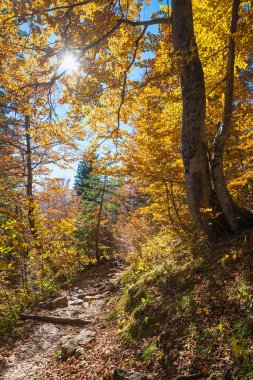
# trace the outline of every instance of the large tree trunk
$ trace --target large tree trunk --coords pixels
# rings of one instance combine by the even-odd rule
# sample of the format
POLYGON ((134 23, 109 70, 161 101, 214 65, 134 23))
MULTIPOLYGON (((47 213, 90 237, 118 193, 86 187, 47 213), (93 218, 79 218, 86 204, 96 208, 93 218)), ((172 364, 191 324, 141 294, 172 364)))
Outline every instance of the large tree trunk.
POLYGON ((208 223, 200 210, 206 208, 211 208, 212 204, 212 192, 207 154, 205 146, 205 114, 206 106, 205 101, 206 97, 205 92, 205 84, 203 70, 194 36, 192 9, 191 0, 172 0, 172 7, 173 42, 175 51, 178 54, 180 67, 180 76, 183 104, 182 150, 183 159, 185 171, 185 181, 187 198, 190 211, 195 221, 210 236, 212 228, 208 223))
POLYGON ((214 145, 213 174, 214 184, 219 203, 232 231, 235 232, 239 226, 236 218, 237 211, 236 207, 228 190, 227 187, 224 173, 223 164, 224 149, 227 141, 231 124, 233 107, 234 81, 235 50, 234 33, 236 33, 239 14, 238 16, 240 0, 234 0, 233 2, 232 15, 230 29, 230 37, 229 41, 227 63, 226 78, 225 97, 223 115, 223 120, 216 135, 214 145))
POLYGON ((185 183, 189 209, 194 219, 211 239, 225 233, 229 234, 237 232, 239 227, 253 225, 253 214, 246 210, 238 210, 227 188, 223 168, 223 157, 225 145, 227 140, 231 123, 233 106, 234 79, 235 47, 234 35, 237 29, 240 0, 233 0, 233 4, 228 52, 225 98, 223 114, 223 120, 214 142, 214 158, 212 164, 212 178, 210 171, 205 142, 205 113, 206 109, 205 98, 205 84, 203 70, 194 36, 192 8, 191 0, 172 0, 172 19, 174 48, 178 55, 180 67, 180 76, 183 105, 182 152, 185 171, 185 183), (216 218, 208 219, 201 210, 208 207, 213 211, 221 210, 221 214, 216 218), (213 191, 211 177, 213 181, 214 189, 213 191))

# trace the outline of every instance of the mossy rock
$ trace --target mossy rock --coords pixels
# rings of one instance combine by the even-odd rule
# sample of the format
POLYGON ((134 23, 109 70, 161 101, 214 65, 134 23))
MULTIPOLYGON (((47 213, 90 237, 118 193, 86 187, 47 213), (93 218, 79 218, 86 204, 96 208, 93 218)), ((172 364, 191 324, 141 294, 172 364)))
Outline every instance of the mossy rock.
POLYGON ((125 307, 125 311, 128 312, 132 312, 141 302, 141 300, 147 298, 147 294, 145 290, 145 289, 137 287, 139 286, 134 286, 128 290, 128 297, 126 301, 125 307))

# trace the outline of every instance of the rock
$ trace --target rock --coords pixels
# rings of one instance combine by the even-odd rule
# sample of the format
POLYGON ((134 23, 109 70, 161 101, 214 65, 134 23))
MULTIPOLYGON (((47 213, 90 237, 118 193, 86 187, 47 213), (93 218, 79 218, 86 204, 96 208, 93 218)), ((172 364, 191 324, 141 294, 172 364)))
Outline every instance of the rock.
POLYGON ((79 299, 83 300, 87 295, 87 293, 80 293, 82 294, 78 294, 77 297, 79 299))
POLYGON ((86 296, 84 299, 84 301, 89 301, 98 300, 103 298, 106 297, 107 294, 108 296, 109 292, 106 292, 102 294, 98 294, 93 296, 86 296))
POLYGON ((81 299, 85 301, 89 301, 101 299, 109 295, 109 294, 111 292, 107 291, 102 293, 94 292, 78 294, 77 297, 79 299, 81 299))
POLYGON ((97 332, 86 329, 83 329, 75 338, 76 341, 78 345, 82 346, 87 344, 93 340, 95 339, 96 333, 97 332))
POLYGON ((119 282, 120 281, 116 278, 112 278, 114 279, 109 279, 109 283, 117 285, 119 282))
POLYGON ((96 291, 92 292, 87 292, 78 294, 77 297, 79 299, 84 299, 88 296, 94 296, 98 294, 98 292, 96 291))
POLYGON ((70 339, 62 345, 61 350, 62 354, 64 357, 68 357, 74 355, 76 350, 78 347, 75 342, 74 339, 70 339))
POLYGON ((61 349, 62 353, 66 358, 75 354, 77 349, 81 346, 84 346, 90 342, 95 339, 96 332, 87 329, 83 329, 79 334, 70 339, 62 345, 61 349))
POLYGON ((146 376, 140 373, 136 372, 135 372, 131 374, 128 379, 131 380, 148 380, 146 376))
POLYGON ((124 370, 123 369, 115 368, 113 373, 112 378, 111 380, 148 380, 146 376, 140 373, 136 372, 131 372, 131 373, 124 370))
POLYGON ((68 307, 68 300, 67 296, 62 296, 64 297, 60 297, 48 302, 47 305, 48 308, 52 310, 54 310, 58 308, 63 308, 68 307))
POLYGON ((101 283, 98 283, 93 285, 94 287, 94 288, 98 289, 102 289, 105 288, 105 284, 103 282, 102 286, 101 283))
POLYGON ((124 370, 117 368, 115 368, 113 373, 112 376, 112 380, 127 380, 127 372, 124 370))
POLYGON ((83 347, 78 347, 75 351, 75 356, 78 358, 85 354, 85 351, 83 347))
POLYGON ((74 306, 78 305, 82 305, 83 304, 83 300, 81 299, 76 299, 72 301, 71 300, 70 305, 74 306))

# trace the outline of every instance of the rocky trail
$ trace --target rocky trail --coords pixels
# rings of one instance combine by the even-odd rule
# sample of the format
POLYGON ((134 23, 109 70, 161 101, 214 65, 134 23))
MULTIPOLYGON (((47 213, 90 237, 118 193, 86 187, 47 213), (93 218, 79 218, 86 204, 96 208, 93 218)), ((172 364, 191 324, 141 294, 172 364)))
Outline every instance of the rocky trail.
POLYGON ((116 323, 108 319, 113 298, 119 294, 118 278, 120 271, 107 264, 90 270, 83 279, 79 280, 67 290, 63 290, 59 297, 35 308, 28 316, 24 314, 23 319, 15 329, 12 336, 5 340, 0 350, 0 380, 58 380, 63 379, 88 380, 114 380, 127 379, 134 380, 157 379, 165 379, 164 375, 159 367, 150 369, 146 367, 143 372, 143 363, 136 362, 136 349, 130 348, 118 336, 116 323), (45 316, 50 319, 51 317, 59 319, 55 324, 50 321, 34 320, 37 316, 45 316), (120 369, 127 369, 127 373, 120 369), (145 376, 138 373, 145 372, 145 376), (74 320, 79 323, 70 323, 74 320))

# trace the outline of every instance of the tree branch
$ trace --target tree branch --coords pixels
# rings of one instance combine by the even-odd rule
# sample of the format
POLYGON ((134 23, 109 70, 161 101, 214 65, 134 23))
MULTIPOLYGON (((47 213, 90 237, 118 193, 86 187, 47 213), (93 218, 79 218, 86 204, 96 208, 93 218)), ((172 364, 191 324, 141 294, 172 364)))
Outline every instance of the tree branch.
POLYGON ((148 26, 145 26, 142 31, 142 32, 136 40, 135 43, 135 49, 131 60, 124 73, 124 78, 123 85, 121 93, 121 101, 118 109, 117 116, 117 141, 118 139, 118 135, 120 127, 120 121, 121 109, 124 103, 126 90, 127 75, 133 65, 135 61, 138 49, 139 44, 141 40, 145 34, 148 26))

